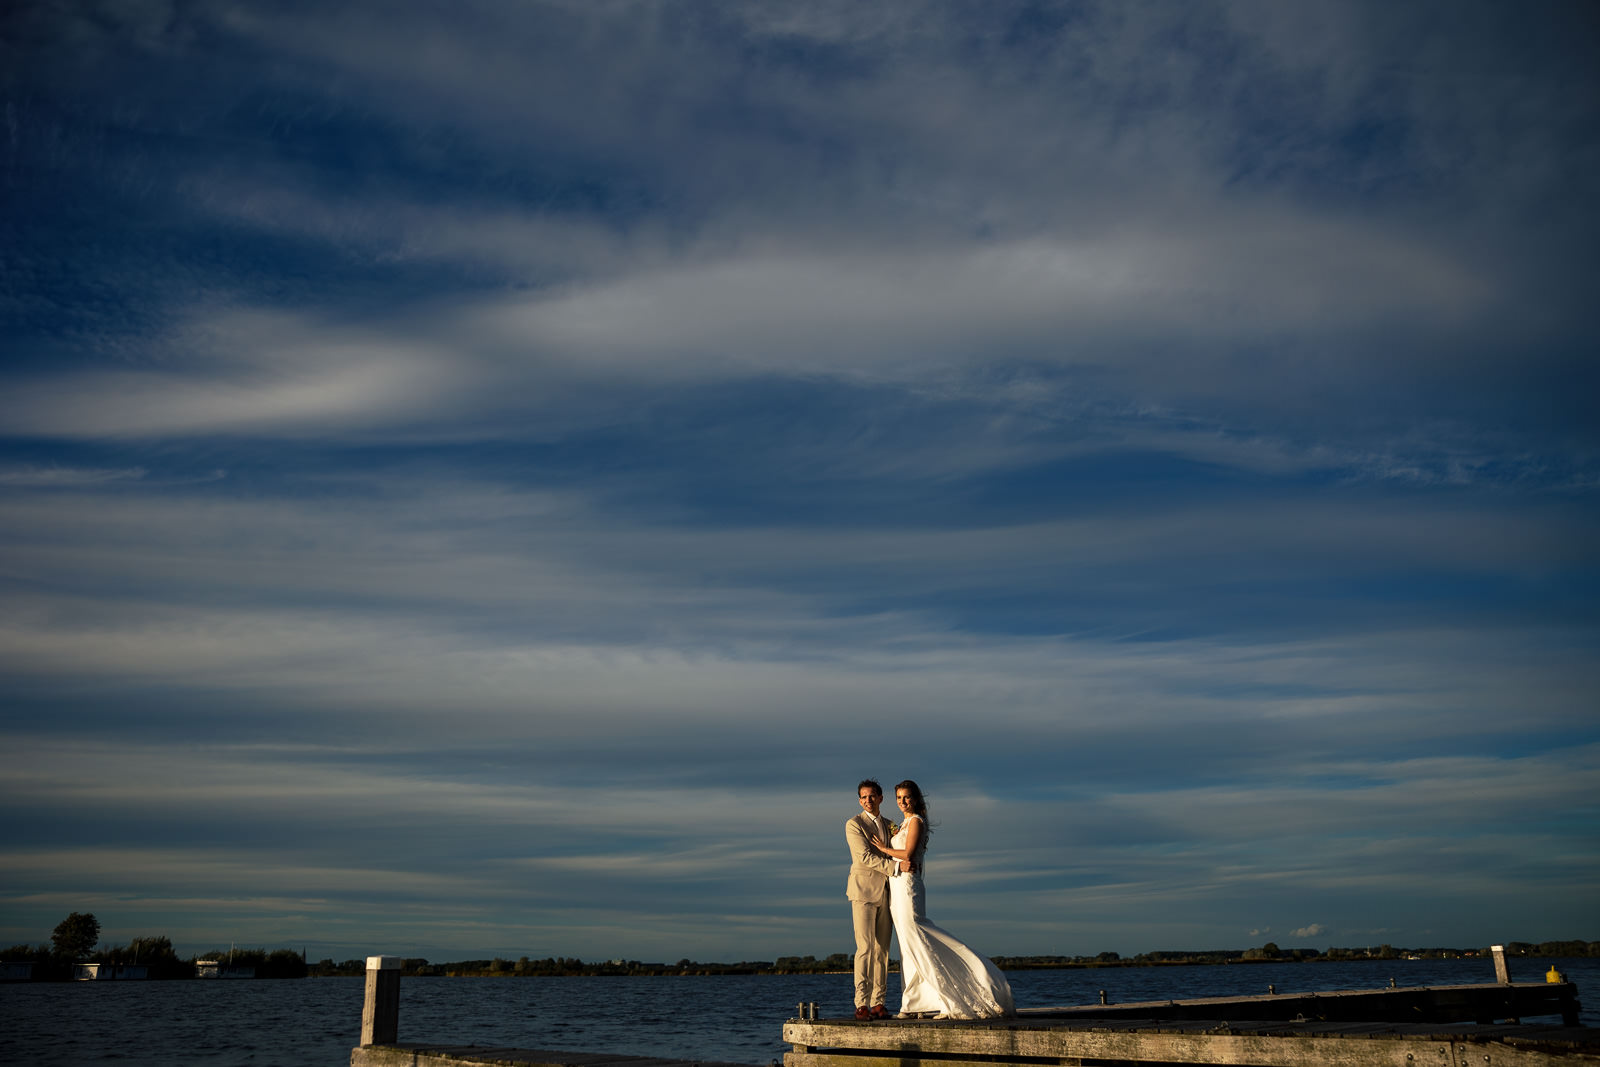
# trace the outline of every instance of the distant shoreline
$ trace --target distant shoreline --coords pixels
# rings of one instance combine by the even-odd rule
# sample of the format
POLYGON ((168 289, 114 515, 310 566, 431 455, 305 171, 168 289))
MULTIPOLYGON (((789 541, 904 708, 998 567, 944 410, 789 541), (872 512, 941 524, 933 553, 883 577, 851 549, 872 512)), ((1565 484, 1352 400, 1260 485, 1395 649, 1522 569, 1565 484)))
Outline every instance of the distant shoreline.
MULTIPOLYGON (((617 960, 589 963, 574 959, 473 960, 436 964, 421 959, 403 961, 406 975, 449 977, 668 977, 674 976, 852 974, 852 959, 844 953, 821 959, 810 957, 783 957, 776 961, 704 962, 681 960, 675 964, 617 960)), ((1110 952, 1091 957, 1039 956, 993 956, 993 963, 1006 971, 1307 963, 1392 962, 1453 959, 1489 959, 1490 950, 1441 948, 1415 949, 1384 946, 1367 950, 1278 950, 1270 944, 1260 949, 1145 953, 1127 959, 1110 952)), ((1567 941, 1532 944, 1513 942, 1506 945, 1507 957, 1537 959, 1600 958, 1600 942, 1567 941)), ((349 961, 336 973, 352 973, 345 968, 358 961, 349 961)), ((898 961, 891 961, 890 970, 899 971, 898 961)), ((314 969, 312 974, 329 974, 314 969)))
MULTIPOLYGON (((852 973, 853 958, 844 952, 825 957, 793 956, 725 963, 681 959, 674 963, 629 960, 585 961, 576 957, 467 959, 436 964, 418 956, 401 958, 401 973, 414 977, 656 977, 732 975, 840 975, 852 973)), ((1488 960, 1489 948, 1403 948, 1386 945, 1364 948, 1297 949, 1281 950, 1271 942, 1258 948, 1198 951, 1157 951, 1125 958, 1112 951, 1090 956, 1039 955, 990 957, 1003 971, 1074 970, 1285 963, 1396 962, 1451 959, 1488 960)), ((164 938, 136 942, 136 950, 117 946, 78 960, 52 953, 46 946, 18 945, 0 953, 7 965, 6 981, 71 981, 77 964, 93 962, 118 966, 136 965, 152 980, 196 978, 201 957, 186 961, 175 956, 164 938), (158 941, 162 952, 151 952, 148 946, 158 941)), ((297 951, 249 949, 230 952, 238 966, 254 978, 357 977, 366 974, 366 956, 337 962, 328 957, 313 964, 297 951)), ((1534 943, 1507 941, 1505 955, 1514 959, 1600 959, 1600 941, 1565 940, 1534 943)))

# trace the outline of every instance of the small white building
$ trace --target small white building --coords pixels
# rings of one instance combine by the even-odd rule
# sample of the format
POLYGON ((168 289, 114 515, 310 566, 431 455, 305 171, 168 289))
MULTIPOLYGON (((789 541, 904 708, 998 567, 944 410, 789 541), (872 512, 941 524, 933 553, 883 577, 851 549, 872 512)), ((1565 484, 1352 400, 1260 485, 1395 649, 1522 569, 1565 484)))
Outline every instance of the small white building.
POLYGON ((124 965, 88 962, 75 964, 74 975, 75 980, 91 981, 100 980, 148 980, 148 967, 141 965, 124 965))

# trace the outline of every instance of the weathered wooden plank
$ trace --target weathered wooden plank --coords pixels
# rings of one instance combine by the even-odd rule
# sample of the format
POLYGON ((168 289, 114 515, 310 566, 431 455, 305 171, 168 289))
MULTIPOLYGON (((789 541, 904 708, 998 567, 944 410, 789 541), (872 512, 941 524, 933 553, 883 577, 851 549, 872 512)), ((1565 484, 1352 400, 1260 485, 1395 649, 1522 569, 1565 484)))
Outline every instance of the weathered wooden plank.
POLYGON ((1578 1014, 1577 989, 1573 983, 1479 984, 1388 989, 1291 993, 1024 1009, 1019 1018, 1209 1018, 1290 1019, 1300 1016, 1337 1022, 1383 1019, 1447 1022, 1487 1022, 1497 1019, 1558 1016, 1575 1025, 1578 1014))
POLYGON ((1593 1067, 1600 1064, 1600 1048, 1518 1046, 1499 1041, 1433 1041, 1410 1035, 1325 1036, 1285 1034, 1079 1029, 1020 1033, 1013 1052, 1001 1053, 947 1040, 862 1052, 817 1049, 785 1055, 785 1067, 949 1067, 956 1061, 963 1067, 1072 1062, 1139 1064, 1177 1063, 1251 1067, 1593 1067))
POLYGON ((553 1050, 534 1050, 489 1046, 445 1046, 421 1043, 361 1046, 351 1051, 351 1067, 739 1067, 735 1065, 703 1061, 669 1060, 649 1057, 553 1050))
MULTIPOLYGON (((923 1060, 916 1057, 914 1052, 903 1055, 872 1055, 831 1052, 791 1053, 784 1056, 784 1067, 903 1067, 923 1063, 940 1067, 1020 1067, 1017 1061, 965 1058, 958 1060, 923 1060)), ((1076 1067, 1083 1062, 1075 1058, 1028 1061, 1026 1067, 1076 1067)))
POLYGON ((1034 1041, 1049 1041, 1051 1034, 1073 1032, 1289 1033, 1336 1035, 1355 1037, 1397 1036, 1417 1040, 1492 1039, 1600 1050, 1600 1031, 1585 1027, 1514 1025, 1442 1029, 1435 1023, 1372 1021, 1345 1022, 1264 1020, 1119 1019, 1058 1021, 1010 1019, 975 1022, 926 1020, 871 1024, 793 1020, 783 1026, 784 1041, 814 1048, 875 1050, 913 1046, 953 1053, 1034 1041))

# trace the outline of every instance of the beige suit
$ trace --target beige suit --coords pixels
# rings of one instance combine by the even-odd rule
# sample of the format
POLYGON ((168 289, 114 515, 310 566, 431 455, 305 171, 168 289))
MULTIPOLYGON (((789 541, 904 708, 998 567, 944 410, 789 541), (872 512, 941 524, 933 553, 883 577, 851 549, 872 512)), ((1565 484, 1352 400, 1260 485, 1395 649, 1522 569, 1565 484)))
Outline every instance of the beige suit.
POLYGON ((845 829, 851 856, 851 865, 847 885, 847 896, 851 902, 856 948, 854 967, 856 1008, 885 1004, 887 989, 888 957, 891 932, 887 879, 896 872, 898 862, 873 850, 868 843, 869 837, 878 836, 887 841, 891 834, 889 822, 881 817, 875 822, 864 810, 847 821, 845 829))

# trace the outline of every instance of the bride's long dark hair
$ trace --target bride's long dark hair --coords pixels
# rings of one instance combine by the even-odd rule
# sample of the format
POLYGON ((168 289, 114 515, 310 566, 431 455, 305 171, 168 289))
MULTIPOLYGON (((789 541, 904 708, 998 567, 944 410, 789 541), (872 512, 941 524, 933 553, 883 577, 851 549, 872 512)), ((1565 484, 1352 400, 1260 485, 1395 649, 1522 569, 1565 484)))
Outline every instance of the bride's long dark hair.
POLYGON ((923 818, 924 822, 923 836, 925 840, 932 832, 931 820, 928 815, 928 806, 921 790, 915 781, 908 779, 898 783, 895 787, 896 795, 902 789, 909 792, 912 800, 913 812, 923 818))

